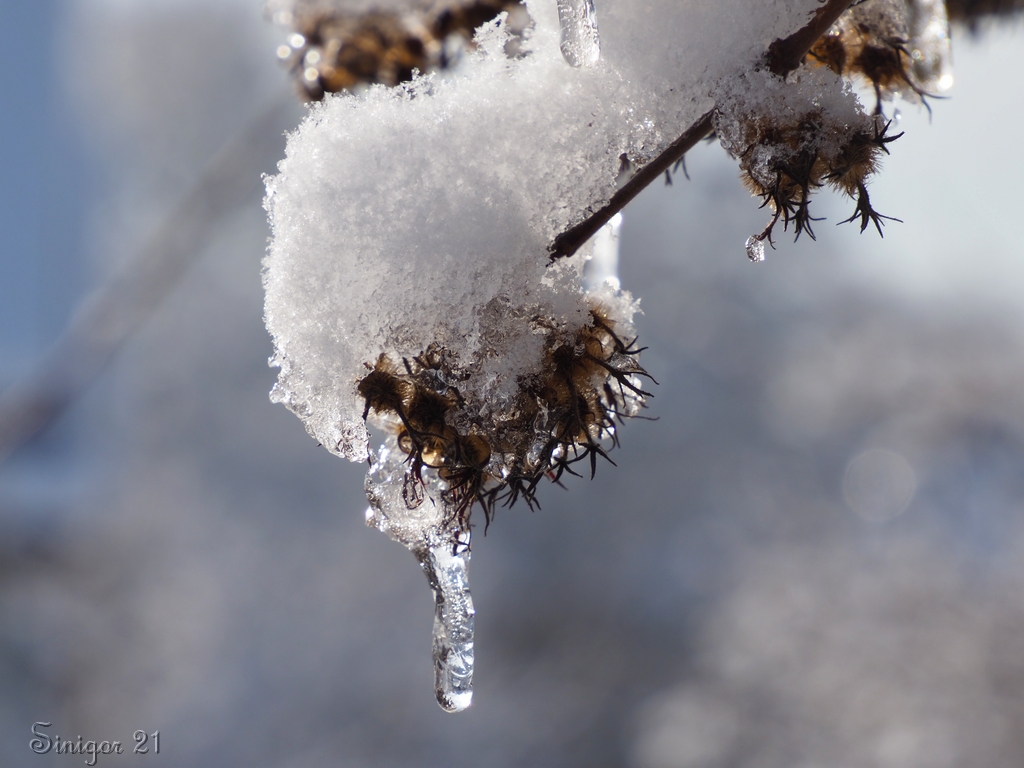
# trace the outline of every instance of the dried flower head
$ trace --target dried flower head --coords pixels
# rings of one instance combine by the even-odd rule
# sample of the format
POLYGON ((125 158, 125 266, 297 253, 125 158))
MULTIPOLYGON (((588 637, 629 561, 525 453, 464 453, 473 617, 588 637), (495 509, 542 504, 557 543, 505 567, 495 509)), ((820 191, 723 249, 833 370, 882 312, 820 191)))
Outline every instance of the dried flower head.
POLYGON ((923 104, 927 108, 926 96, 932 96, 915 76, 912 56, 907 0, 866 0, 850 7, 825 35, 821 37, 809 51, 808 60, 826 66, 837 74, 847 77, 863 76, 872 86, 876 96, 875 113, 882 114, 882 101, 898 97, 923 104))
MULTIPOLYGON (((516 45, 530 20, 520 0, 472 0, 468 2, 412 3, 401 11, 383 10, 355 13, 346 10, 343 5, 299 5, 286 16, 293 30, 287 45, 278 48, 279 58, 290 68, 304 97, 310 100, 321 100, 324 95, 376 83, 392 86, 412 80, 414 73, 448 68, 470 43, 475 29, 504 12, 509 13, 509 27, 516 45)), ((516 47, 510 43, 509 53, 515 53, 516 47)))
POLYGON ((715 131, 725 149, 738 159, 744 183, 774 214, 763 231, 748 240, 748 254, 753 261, 762 259, 764 241, 775 247, 772 238, 775 225, 781 220, 784 231, 792 225, 796 239, 805 232, 814 240, 813 222, 819 220, 811 215, 809 207, 813 191, 827 185, 857 200, 856 211, 849 221, 862 217, 862 231, 873 222, 881 235, 882 221, 889 218, 877 213, 871 206, 866 186, 867 179, 877 170, 880 156, 888 152, 887 145, 900 136, 887 134, 890 124, 877 115, 866 116, 844 82, 822 71, 809 70, 785 80, 765 71, 751 73, 739 98, 722 97, 714 115, 715 131), (752 99, 750 93, 756 89, 758 96, 752 99))
POLYGON ((406 504, 419 505, 424 495, 413 486, 424 484, 424 470, 434 470, 446 486, 443 495, 460 531, 468 532, 470 512, 479 503, 489 524, 498 503, 510 505, 522 497, 532 508, 536 503, 536 487, 545 476, 557 482, 565 472, 577 475, 572 465, 589 459, 591 477, 595 473, 598 456, 608 459, 607 450, 617 444, 616 424, 626 418, 636 416, 649 393, 642 389, 640 378, 651 376, 637 362, 641 349, 617 329, 630 327, 627 321, 603 304, 593 302, 588 323, 574 330, 560 327, 549 318, 535 317, 529 320, 535 332, 545 336, 541 368, 533 374, 521 376, 516 393, 502 409, 481 419, 479 404, 467 403, 457 386, 471 375, 443 347, 433 346, 412 359, 404 358, 401 366, 383 354, 356 386, 365 403, 364 417, 372 412, 377 424, 392 434, 410 469, 403 479, 406 504))

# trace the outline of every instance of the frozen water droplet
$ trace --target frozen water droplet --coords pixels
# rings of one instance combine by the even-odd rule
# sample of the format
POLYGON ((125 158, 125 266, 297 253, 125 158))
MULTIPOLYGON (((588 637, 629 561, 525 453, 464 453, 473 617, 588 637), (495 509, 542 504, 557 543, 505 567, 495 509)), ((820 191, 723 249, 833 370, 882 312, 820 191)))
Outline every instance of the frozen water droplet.
POLYGON ((558 0, 558 12, 560 24, 560 49, 567 63, 574 67, 588 67, 596 64, 600 57, 600 41, 593 0, 558 0))
POLYGON ((464 711, 471 703, 474 660, 474 609, 467 578, 467 568, 470 555, 467 547, 454 554, 450 545, 422 550, 417 554, 435 597, 435 615, 433 629, 433 658, 435 673, 435 692, 439 705, 447 712, 464 711))
POLYGON ((763 240, 759 239, 756 235, 752 235, 745 241, 745 248, 748 259, 755 263, 765 261, 765 248, 763 240))
POLYGON ((460 527, 460 515, 451 507, 447 484, 429 467, 414 469, 398 446, 393 433, 376 454, 371 453, 371 465, 367 473, 365 487, 370 506, 366 513, 366 522, 405 546, 414 553, 425 573, 434 595, 433 654, 435 674, 435 691, 439 705, 447 712, 464 711, 471 704, 474 657, 474 609, 468 583, 469 531, 460 527))
POLYGON ((942 0, 912 0, 908 3, 909 17, 909 39, 907 43, 910 56, 912 73, 917 86, 927 92, 934 93, 941 93, 949 89, 953 83, 953 77, 949 27, 946 5, 942 0))

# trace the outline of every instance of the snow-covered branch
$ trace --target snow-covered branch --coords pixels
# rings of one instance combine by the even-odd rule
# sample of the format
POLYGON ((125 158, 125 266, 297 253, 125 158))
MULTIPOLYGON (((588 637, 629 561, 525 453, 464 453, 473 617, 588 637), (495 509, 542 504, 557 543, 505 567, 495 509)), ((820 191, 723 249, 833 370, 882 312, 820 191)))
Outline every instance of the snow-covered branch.
MULTIPOLYGON (((606 204, 556 237, 550 249, 552 259, 570 256, 592 237, 644 189, 680 162, 686 153, 713 130, 713 111, 707 111, 698 121, 691 125, 663 152, 636 170, 606 204)), ((779 77, 784 77, 799 66, 810 48, 851 4, 853 0, 829 0, 815 12, 807 24, 792 34, 774 41, 766 52, 766 66, 779 77)))
MULTIPOLYGON (((749 258, 760 261, 777 223, 814 238, 809 204, 813 190, 828 185, 855 199, 862 229, 887 219, 872 209, 865 186, 893 137, 881 112, 882 99, 897 93, 919 99, 928 92, 911 62, 940 66, 947 47, 911 35, 904 0, 872 0, 849 10, 852 0, 732 0, 710 6, 658 0, 642 15, 627 0, 606 0, 596 12, 590 0, 526 3, 533 22, 514 57, 505 13, 479 28, 471 51, 450 77, 424 76, 401 87, 324 100, 289 140, 288 155, 268 185, 267 207, 275 234, 265 265, 266 317, 281 372, 272 397, 295 411, 322 445, 349 460, 369 460, 367 522, 413 551, 435 593, 434 659, 437 699, 447 711, 463 710, 471 698, 474 612, 466 577, 474 506, 490 521, 496 505, 522 499, 533 506, 540 481, 595 467, 618 442, 619 425, 644 407, 646 374, 631 323, 636 304, 614 279, 585 282, 583 266, 595 253, 595 237, 638 192, 671 168, 696 142, 714 130, 725 149, 737 158, 746 183, 774 214, 764 230, 746 241, 749 258), (876 89, 875 112, 865 111, 849 84, 851 76, 864 76, 876 89), (366 420, 384 436, 380 450, 370 450, 366 420), (622 160, 638 170, 620 187, 622 160)), ((344 64, 319 49, 305 49, 303 78, 322 87, 344 64)))

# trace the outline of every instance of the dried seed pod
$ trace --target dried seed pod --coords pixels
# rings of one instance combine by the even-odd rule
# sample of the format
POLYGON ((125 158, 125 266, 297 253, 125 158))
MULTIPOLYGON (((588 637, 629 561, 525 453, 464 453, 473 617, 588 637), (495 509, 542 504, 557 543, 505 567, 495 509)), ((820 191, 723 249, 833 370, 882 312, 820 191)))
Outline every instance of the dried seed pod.
POLYGON ((415 73, 448 68, 458 57, 458 53, 469 44, 476 28, 508 11, 510 28, 516 36, 513 54, 518 51, 518 41, 530 20, 520 0, 476 0, 472 2, 413 3, 401 12, 386 10, 351 13, 343 5, 298 3, 285 17, 294 31, 287 44, 278 48, 278 56, 290 68, 304 97, 316 101, 331 93, 376 83, 392 86, 411 80, 415 73))
POLYGON ((486 421, 465 422, 458 413, 467 406, 451 382, 467 376, 453 365, 454 356, 435 344, 416 357, 404 359, 404 373, 383 354, 357 387, 365 402, 365 414, 373 413, 384 427, 398 430, 397 444, 411 466, 402 492, 406 505, 422 503, 422 494, 412 486, 423 483, 423 470, 435 470, 447 484, 447 497, 459 529, 468 531, 471 509, 478 502, 489 524, 498 503, 512 504, 522 496, 531 507, 536 503, 535 490, 545 475, 556 481, 577 462, 590 459, 592 476, 599 456, 607 458, 607 450, 617 444, 616 422, 636 415, 649 393, 640 388, 640 377, 651 378, 636 359, 642 350, 616 332, 618 323, 608 307, 594 305, 589 322, 571 333, 547 318, 533 320, 547 337, 540 370, 524 379, 515 397, 503 414, 486 421), (461 431, 452 426, 457 422, 473 424, 469 430, 461 431))
POLYGON ((398 369, 388 358, 386 354, 382 353, 374 366, 366 365, 372 371, 358 383, 357 390, 366 403, 363 415, 365 421, 371 409, 380 414, 394 414, 405 422, 405 406, 410 394, 409 384, 397 375, 398 369))
POLYGON ((902 221, 896 218, 882 215, 872 208, 865 183, 866 179, 876 170, 878 159, 881 153, 888 154, 887 144, 901 137, 903 133, 890 136, 886 134, 892 122, 882 123, 876 120, 873 132, 869 134, 861 132, 854 133, 845 144, 831 168, 828 178, 829 183, 857 201, 854 215, 840 223, 848 223, 860 218, 861 222, 860 232, 864 232, 869 223, 873 223, 881 237, 884 220, 902 221))
POLYGON ((775 225, 780 221, 786 231, 792 223, 796 239, 805 232, 814 240, 813 222, 819 220, 811 215, 809 207, 813 191, 827 184, 857 200, 857 211, 853 217, 875 224, 880 233, 884 217, 872 210, 864 183, 877 169, 879 157, 888 151, 886 145, 899 137, 887 135, 889 124, 876 115, 866 115, 845 82, 823 68, 811 68, 784 80, 766 72, 751 73, 740 93, 723 95, 714 116, 715 131, 724 147, 738 160, 745 185, 774 213, 764 230, 747 241, 748 256, 753 260, 762 260, 764 241, 775 247, 772 238, 775 225))
POLYGON ((947 25, 944 8, 934 0, 866 0, 850 7, 824 36, 818 40, 808 53, 808 60, 826 66, 837 74, 847 77, 863 76, 872 86, 876 95, 875 114, 882 114, 882 101, 898 97, 928 106, 925 97, 934 95, 927 88, 946 89, 952 79, 944 70, 948 57, 948 34, 944 38, 945 56, 940 41, 935 39, 936 30, 943 31, 947 25))

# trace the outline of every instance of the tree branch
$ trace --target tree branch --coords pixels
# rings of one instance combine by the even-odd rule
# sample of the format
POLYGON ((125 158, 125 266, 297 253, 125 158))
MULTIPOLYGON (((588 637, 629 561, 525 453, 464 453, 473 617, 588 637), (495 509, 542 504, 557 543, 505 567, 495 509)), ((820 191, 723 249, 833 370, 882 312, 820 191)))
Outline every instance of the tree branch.
POLYGON ((852 0, 827 0, 815 13, 808 24, 790 36, 773 42, 768 50, 767 61, 770 71, 779 76, 783 77, 800 66, 804 57, 813 45, 836 21, 843 12, 853 4, 852 0))
MULTIPOLYGON (((608 203, 556 237, 549 249, 551 261, 572 255, 588 240, 592 237, 646 187, 661 176, 712 130, 713 110, 706 113, 658 156, 640 168, 611 198, 608 203)), ((775 75, 784 76, 798 67, 809 49, 855 0, 823 0, 823 4, 804 27, 788 37, 774 41, 766 52, 766 64, 775 75)))
POLYGON ((712 112, 708 111, 698 122, 691 126, 661 154, 640 168, 611 198, 607 204, 576 225, 557 236, 549 251, 552 260, 573 254, 591 237, 645 188, 665 172, 699 141, 712 131, 712 112))
POLYGON ((83 300, 66 329, 33 369, 0 393, 0 462, 62 415, 112 359, 119 347, 142 325, 200 255, 205 244, 224 218, 243 204, 255 202, 264 191, 259 169, 271 158, 281 156, 282 135, 293 123, 295 109, 291 101, 277 100, 220 150, 188 193, 155 232, 134 259, 112 275, 95 292, 83 300))

